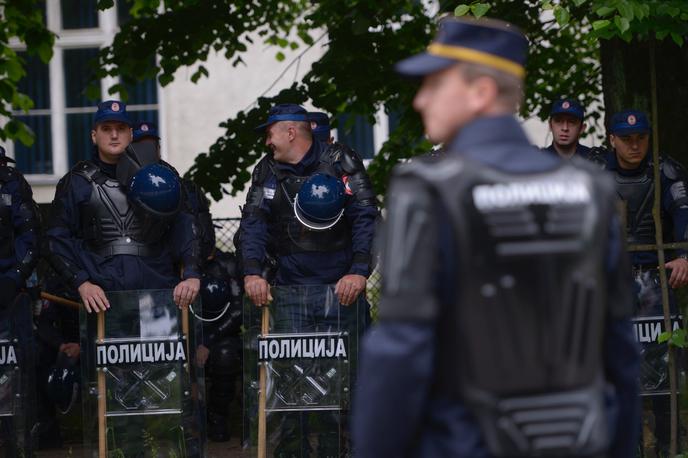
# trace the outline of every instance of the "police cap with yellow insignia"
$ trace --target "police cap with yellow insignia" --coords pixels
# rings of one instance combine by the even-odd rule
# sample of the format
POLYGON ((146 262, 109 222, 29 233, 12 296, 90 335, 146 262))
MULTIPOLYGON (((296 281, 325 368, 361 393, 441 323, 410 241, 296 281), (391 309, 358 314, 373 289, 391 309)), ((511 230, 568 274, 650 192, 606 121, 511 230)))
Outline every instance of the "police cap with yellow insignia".
POLYGON ((423 53, 408 58, 398 63, 395 68, 398 73, 410 77, 421 77, 444 69, 459 62, 466 62, 480 64, 521 78, 525 77, 525 64, 528 46, 527 39, 518 28, 506 22, 490 19, 479 19, 450 17, 442 20, 436 37, 423 53))

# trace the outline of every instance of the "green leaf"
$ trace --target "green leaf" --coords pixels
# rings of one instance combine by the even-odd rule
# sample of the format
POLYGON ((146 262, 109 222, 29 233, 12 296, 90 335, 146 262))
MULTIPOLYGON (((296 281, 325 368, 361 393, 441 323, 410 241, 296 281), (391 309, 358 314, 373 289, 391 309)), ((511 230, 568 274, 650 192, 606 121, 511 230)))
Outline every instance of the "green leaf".
POLYGON ((626 17, 616 16, 615 15, 614 22, 616 26, 622 34, 627 31, 630 27, 630 25, 629 21, 626 17))
POLYGON ((671 335, 671 333, 667 331, 663 331, 659 336, 657 341, 658 343, 662 343, 666 342, 670 339, 671 335))
POLYGON ((670 341, 670 345, 674 346, 678 348, 686 348, 686 330, 679 328, 672 332, 670 341))
POLYGON ((570 14, 568 9, 560 6, 556 6, 553 13, 555 18, 557 22, 560 26, 564 26, 568 24, 570 18, 570 14))
POLYGON ((491 7, 489 4, 482 3, 478 3, 471 6, 471 11, 476 18, 479 18, 483 16, 489 11, 491 7))
POLYGON ((34 103, 32 99, 28 96, 17 91, 14 96, 12 102, 13 107, 17 109, 22 110, 26 112, 34 107, 34 103))
POLYGON ((673 32, 671 33, 671 37, 676 44, 680 47, 682 47, 684 43, 684 39, 682 35, 681 35, 677 33, 673 32))
POLYGON ((454 15, 458 17, 465 16, 470 10, 470 6, 465 4, 460 4, 462 5, 457 6, 454 11, 454 15))
POLYGON ((609 15, 615 11, 615 9, 611 7, 607 6, 603 6, 599 8, 594 12, 600 17, 604 17, 609 15))
POLYGON ((105 10, 110 8, 114 6, 114 1, 112 0, 98 0, 97 4, 97 8, 100 10, 105 10))
POLYGON ((573 0, 574 5, 577 7, 579 7, 586 2, 588 1, 586 0, 573 0))
POLYGON ((280 51, 278 52, 277 52, 275 56, 276 60, 280 62, 284 61, 286 57, 284 53, 280 51))
POLYGON ((611 21, 604 19, 602 20, 598 20, 593 22, 592 25, 594 30, 597 31, 601 30, 608 27, 611 23, 611 21))
POLYGON ((543 0, 542 5, 543 6, 541 6, 543 10, 551 10, 555 7, 551 4, 552 0, 543 0))
POLYGON ((629 4, 625 3, 621 3, 617 6, 617 10, 618 10, 620 15, 628 20, 632 20, 634 15, 632 7, 629 4))

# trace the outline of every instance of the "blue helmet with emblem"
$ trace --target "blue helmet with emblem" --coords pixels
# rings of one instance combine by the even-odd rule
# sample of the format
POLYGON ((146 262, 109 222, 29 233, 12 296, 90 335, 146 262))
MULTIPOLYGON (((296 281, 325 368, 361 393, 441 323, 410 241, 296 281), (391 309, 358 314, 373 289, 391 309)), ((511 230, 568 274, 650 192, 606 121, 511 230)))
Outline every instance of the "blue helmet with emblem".
POLYGON ((294 199, 294 213, 299 222, 309 229, 316 230, 325 230, 334 226, 343 217, 346 195, 344 183, 334 176, 322 173, 317 173, 305 180, 294 199))
POLYGON ((181 204, 181 185, 179 179, 173 170, 159 163, 155 163, 144 166, 133 175, 128 183, 129 197, 133 202, 148 212, 160 216, 171 216, 177 213, 181 204))

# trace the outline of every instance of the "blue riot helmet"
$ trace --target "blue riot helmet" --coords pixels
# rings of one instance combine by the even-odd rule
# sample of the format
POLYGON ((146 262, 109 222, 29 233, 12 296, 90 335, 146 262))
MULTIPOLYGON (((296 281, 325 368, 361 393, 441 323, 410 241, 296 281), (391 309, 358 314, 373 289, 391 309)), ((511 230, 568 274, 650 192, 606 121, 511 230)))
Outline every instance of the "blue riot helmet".
POLYGON ((181 203, 181 185, 178 177, 173 170, 159 163, 146 165, 136 172, 131 178, 128 184, 128 195, 132 202, 147 212, 159 216, 172 216, 179 210, 181 203))
POLYGON ((294 199, 294 213, 299 222, 308 228, 314 230, 325 230, 331 228, 339 221, 343 214, 345 201, 345 187, 342 181, 333 176, 322 173, 317 173, 306 179, 294 199))
POLYGON ((228 282, 224 279, 219 277, 208 275, 204 275, 201 280, 201 288, 200 290, 202 301, 203 310, 204 314, 215 315, 222 312, 231 298, 231 290, 228 282))
POLYGON ((57 361, 48 375, 46 392, 49 397, 62 414, 67 414, 77 400, 80 389, 80 375, 78 366, 76 364, 76 359, 67 357, 68 356, 60 351, 57 361))

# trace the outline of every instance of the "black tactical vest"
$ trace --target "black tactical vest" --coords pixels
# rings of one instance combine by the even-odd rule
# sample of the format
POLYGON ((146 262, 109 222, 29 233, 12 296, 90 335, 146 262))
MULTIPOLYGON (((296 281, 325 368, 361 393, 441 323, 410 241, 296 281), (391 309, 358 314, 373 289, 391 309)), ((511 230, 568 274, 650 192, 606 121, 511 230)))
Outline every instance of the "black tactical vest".
MULTIPOLYGON (((302 252, 330 252, 342 250, 351 245, 351 230, 346 218, 342 218, 330 229, 318 231, 307 228, 298 221, 294 213, 294 200, 302 185, 310 176, 298 176, 280 171, 273 165, 272 170, 276 177, 277 183, 275 193, 270 205, 271 210, 269 222, 270 232, 276 242, 275 244, 280 255, 302 252)), ((330 165, 322 162, 314 173, 325 172, 330 165)))
POLYGON ((451 304, 444 304, 439 322, 437 392, 440 396, 460 399, 470 407, 478 420, 491 453, 496 456, 587 456, 605 451, 608 439, 604 410, 602 345, 606 306, 605 278, 603 268, 613 190, 608 186, 608 199, 589 173, 567 164, 547 173, 509 174, 450 155, 432 167, 419 167, 447 211, 455 235, 458 265, 457 300, 451 304))
POLYGON ((12 195, 6 192, 4 188, 11 179, 11 171, 6 167, 0 167, 0 258, 9 258, 14 256, 14 240, 15 236, 12 218, 12 195))
POLYGON ((655 230, 652 212, 654 201, 654 188, 653 167, 646 167, 645 171, 639 175, 629 176, 625 176, 615 172, 614 176, 617 184, 617 191, 625 207, 625 211, 627 238, 628 243, 634 244, 643 243, 655 244, 655 230))
POLYGON ((164 234, 169 230, 170 221, 153 218, 131 205, 122 186, 116 179, 108 177, 93 162, 85 161, 75 167, 75 173, 87 179, 93 185, 90 200, 81 207, 81 236, 87 244, 90 250, 101 256, 130 255, 147 257, 160 255, 164 234))

